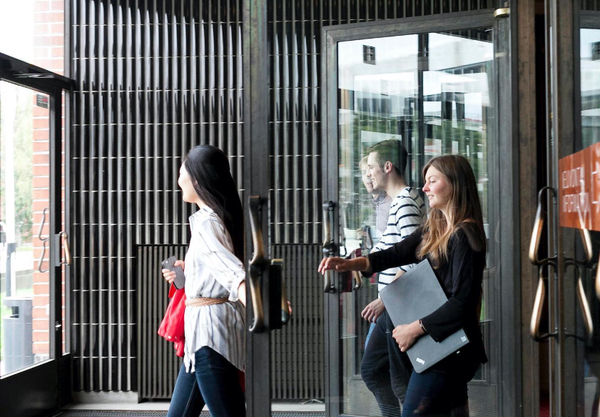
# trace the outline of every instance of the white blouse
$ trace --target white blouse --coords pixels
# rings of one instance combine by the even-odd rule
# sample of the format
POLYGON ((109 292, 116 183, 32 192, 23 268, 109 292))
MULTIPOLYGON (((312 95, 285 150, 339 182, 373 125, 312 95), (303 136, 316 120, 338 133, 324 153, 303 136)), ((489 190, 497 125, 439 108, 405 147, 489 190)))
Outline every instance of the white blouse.
POLYGON ((238 369, 245 371, 245 308, 238 298, 238 288, 241 282, 245 280, 245 270, 242 262, 235 256, 231 238, 222 221, 212 209, 203 207, 190 217, 191 240, 185 259, 185 292, 188 299, 201 297, 210 298, 229 298, 227 303, 198 307, 185 306, 185 338, 184 361, 187 372, 193 372, 195 368, 195 352, 204 346, 208 346, 220 354, 238 369))

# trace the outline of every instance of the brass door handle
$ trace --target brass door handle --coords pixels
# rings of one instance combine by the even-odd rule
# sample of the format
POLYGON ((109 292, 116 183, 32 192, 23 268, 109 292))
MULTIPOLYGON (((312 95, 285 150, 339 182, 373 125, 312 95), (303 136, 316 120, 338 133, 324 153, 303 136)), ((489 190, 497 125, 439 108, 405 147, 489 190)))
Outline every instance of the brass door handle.
MULTIPOLYGON (((586 295, 581 276, 582 275, 578 272, 577 288, 577 292, 579 304, 581 311, 588 340, 592 338, 594 330, 594 327, 592 315, 586 295)), ((579 271, 579 269, 576 270, 579 271)))
POLYGON ((595 290, 596 296, 600 301, 600 260, 599 258, 599 262, 596 267, 595 287, 595 290))
POLYGON ((334 293, 335 289, 332 278, 332 272, 329 270, 327 270, 324 275, 325 282, 324 285, 324 292, 327 293, 334 293))
POLYGON ((550 191, 554 196, 554 189, 548 186, 541 189, 538 194, 538 203, 529 249, 529 258, 532 264, 539 266, 554 262, 554 258, 548 258, 541 260, 538 258, 539 254, 539 248, 541 240, 541 236, 546 218, 546 207, 543 198, 545 192, 550 191))
POLYGON ((63 231, 61 231, 58 235, 59 243, 64 242, 63 248, 64 247, 65 256, 64 261, 60 256, 60 251, 59 254, 59 264, 62 265, 71 265, 72 258, 71 255, 69 242, 68 233, 63 231))
POLYGON ((260 218, 261 200, 259 196, 250 196, 249 201, 250 221, 254 253, 249 265, 249 284, 252 301, 253 312, 254 314, 253 321, 248 330, 253 333, 260 333, 264 331, 264 313, 262 297, 260 286, 261 279, 265 261, 265 256, 263 238, 260 218))
POLYGON ((547 214, 544 196, 545 192, 551 192, 552 197, 555 197, 555 192, 552 187, 546 186, 541 189, 538 194, 538 202, 534 224, 529 249, 529 258, 532 264, 538 266, 538 286, 536 292, 530 325, 530 336, 536 341, 541 341, 553 336, 556 336, 556 332, 540 335, 539 331, 543 312, 544 301, 546 297, 546 285, 543 270, 544 266, 556 268, 556 255, 554 254, 550 257, 543 259, 539 259, 539 251, 543 229, 547 214))
POLYGON ((589 230, 585 228, 579 229, 581 238, 585 253, 585 257, 584 261, 577 263, 584 264, 589 264, 593 257, 593 252, 591 238, 589 230))
POLYGON ((593 319, 585 291, 583 284, 582 276, 580 268, 590 263, 593 257, 593 251, 590 233, 588 229, 583 227, 579 229, 583 247, 584 249, 585 257, 583 261, 573 261, 577 277, 577 291, 578 301, 583 319, 587 337, 587 339, 591 339, 593 335, 594 329, 593 319))
POLYGON ((355 283, 353 290, 357 290, 361 288, 362 286, 362 282, 361 273, 357 271, 352 271, 352 273, 355 283))
POLYGON ((540 335, 539 332, 540 325, 543 311, 543 307, 546 293, 545 278, 543 276, 543 268, 539 268, 539 274, 538 285, 535 297, 531 320, 530 323, 530 336, 536 341, 541 341, 551 336, 550 334, 540 335))
POLYGON ((283 273, 283 259, 273 259, 271 262, 272 265, 279 265, 280 267, 279 269, 281 272, 279 279, 280 279, 281 291, 281 298, 280 302, 281 314, 281 324, 286 325, 289 321, 291 317, 291 310, 290 306, 288 302, 287 294, 285 284, 285 279, 283 273))
MULTIPOLYGON (((333 215, 334 203, 331 201, 323 203, 323 225, 324 231, 323 253, 324 257, 330 257, 335 255, 336 245, 332 238, 331 228, 333 221, 333 215)), ((332 278, 332 273, 329 269, 324 275, 325 280, 324 289, 324 293, 331 293, 335 292, 335 287, 332 278)))
POLYGON ((371 229, 368 225, 363 228, 364 238, 364 248, 368 250, 370 250, 374 247, 372 236, 371 229))
MULTIPOLYGON (((561 267, 556 263, 557 258, 556 254, 544 259, 539 259, 539 251, 541 236, 546 218, 546 210, 544 200, 544 193, 548 191, 552 193, 553 198, 556 194, 553 188, 548 186, 542 188, 538 194, 538 204, 529 250, 529 258, 531 262, 539 267, 539 277, 530 326, 530 335, 535 341, 540 341, 552 336, 556 336, 557 332, 540 335, 539 330, 546 290, 543 275, 543 266, 554 267, 552 268, 561 267)), ((580 224, 580 235, 585 254, 585 258, 581 261, 567 257, 564 264, 565 270, 571 265, 575 268, 577 279, 577 293, 579 305, 585 325, 586 333, 588 339, 592 337, 594 329, 593 320, 585 292, 582 279, 581 268, 590 263, 593 256, 593 252, 591 239, 589 231, 580 224)), ((600 299, 600 271, 597 269, 595 281, 595 289, 597 297, 600 299)), ((567 334, 567 336, 573 336, 579 338, 576 334, 567 334)))
POLYGON ((583 284, 581 269, 582 269, 582 264, 570 259, 566 261, 566 268, 573 266, 575 270, 578 302, 584 323, 586 338, 579 336, 575 333, 567 333, 566 335, 578 338, 579 340, 591 339, 593 335, 594 329, 593 319, 583 284))

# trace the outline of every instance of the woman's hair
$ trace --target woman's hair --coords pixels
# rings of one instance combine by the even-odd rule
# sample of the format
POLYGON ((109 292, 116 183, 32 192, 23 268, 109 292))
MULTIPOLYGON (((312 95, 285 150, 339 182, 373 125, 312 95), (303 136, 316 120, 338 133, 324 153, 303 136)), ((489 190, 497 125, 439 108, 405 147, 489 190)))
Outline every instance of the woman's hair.
POLYGON ((228 159, 224 152, 212 145, 201 145, 192 149, 184 159, 183 164, 190 176, 195 190, 202 201, 216 213, 223 222, 232 240, 235 255, 243 262, 243 248, 244 242, 243 233, 244 229, 243 218, 243 211, 237 188, 230 171, 230 167, 228 159))
POLYGON ((422 171, 424 181, 429 168, 434 167, 447 178, 451 189, 448 204, 448 215, 450 224, 448 228, 446 217, 439 208, 430 208, 429 216, 424 226, 423 240, 418 255, 421 260, 427 255, 435 268, 448 260, 448 243, 453 233, 464 223, 469 223, 474 227, 476 236, 469 236, 471 242, 473 237, 480 241, 476 242, 477 249, 485 250, 485 236, 481 206, 477 190, 476 180, 472 169, 467 159, 459 155, 446 155, 433 158, 426 164, 422 171))

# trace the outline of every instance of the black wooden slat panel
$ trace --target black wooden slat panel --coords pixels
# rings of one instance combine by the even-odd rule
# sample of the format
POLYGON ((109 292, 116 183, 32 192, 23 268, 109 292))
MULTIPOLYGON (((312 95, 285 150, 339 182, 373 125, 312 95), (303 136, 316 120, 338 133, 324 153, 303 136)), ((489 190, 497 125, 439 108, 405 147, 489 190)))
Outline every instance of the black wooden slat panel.
POLYGON ((598 0, 587 0, 581 2, 581 10, 588 11, 600 11, 600 1, 598 0))
MULTIPOLYGON (((73 0, 72 70, 77 82, 73 99, 72 172, 74 265, 73 302, 72 318, 74 327, 72 345, 75 391, 137 391, 138 344, 138 288, 141 278, 134 273, 137 245, 186 244, 189 235, 188 218, 195 208, 183 202, 176 182, 183 155, 193 146, 204 143, 219 145, 228 153, 235 178, 241 183, 243 172, 241 100, 242 92, 241 17, 240 0, 197 1, 185 0, 119 0, 109 1, 73 0)), ((144 314, 154 314, 157 306, 149 306, 144 314)))
POLYGON ((324 397, 323 359, 324 355, 324 328, 322 279, 316 271, 322 256, 322 249, 320 244, 283 244, 272 246, 273 257, 285 259, 283 274, 289 300, 293 308, 293 319, 283 328, 272 333, 272 389, 271 398, 289 400, 319 399, 324 397))
POLYGON ((138 368, 138 397, 139 401, 151 399, 170 399, 181 361, 175 354, 173 344, 168 342, 157 334, 158 327, 164 315, 168 302, 169 287, 165 282, 160 271, 160 265, 161 261, 173 255, 182 260, 185 256, 186 246, 182 245, 155 246, 146 245, 137 247, 137 274, 139 278, 137 301, 138 309, 136 313, 141 319, 138 324, 138 337, 140 346, 144 348, 139 351, 138 368))

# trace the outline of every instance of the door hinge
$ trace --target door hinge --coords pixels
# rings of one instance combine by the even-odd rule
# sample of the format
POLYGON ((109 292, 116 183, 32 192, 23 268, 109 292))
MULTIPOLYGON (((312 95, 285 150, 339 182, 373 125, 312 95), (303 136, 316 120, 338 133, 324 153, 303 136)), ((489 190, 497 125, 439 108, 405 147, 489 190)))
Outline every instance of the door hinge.
POLYGON ((504 8, 499 8, 494 11, 494 17, 497 18, 505 18, 509 16, 510 12, 510 8, 506 7, 504 8))

